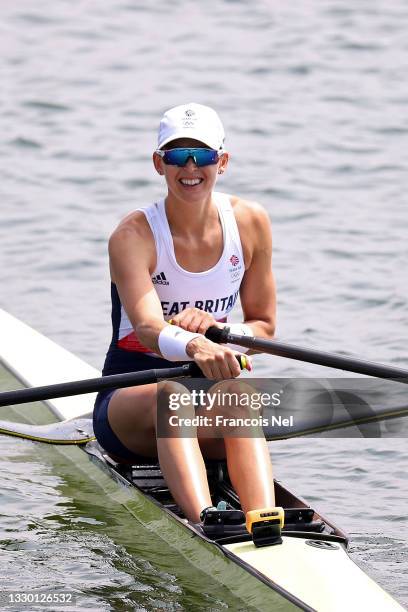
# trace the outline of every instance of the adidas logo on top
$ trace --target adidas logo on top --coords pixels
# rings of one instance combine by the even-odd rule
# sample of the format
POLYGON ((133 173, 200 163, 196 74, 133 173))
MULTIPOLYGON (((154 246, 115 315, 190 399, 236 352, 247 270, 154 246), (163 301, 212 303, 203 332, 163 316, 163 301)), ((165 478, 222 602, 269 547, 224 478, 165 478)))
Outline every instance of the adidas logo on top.
POLYGON ((157 275, 153 276, 152 279, 153 284, 169 285, 169 282, 168 282, 164 273, 165 272, 162 272, 157 275))

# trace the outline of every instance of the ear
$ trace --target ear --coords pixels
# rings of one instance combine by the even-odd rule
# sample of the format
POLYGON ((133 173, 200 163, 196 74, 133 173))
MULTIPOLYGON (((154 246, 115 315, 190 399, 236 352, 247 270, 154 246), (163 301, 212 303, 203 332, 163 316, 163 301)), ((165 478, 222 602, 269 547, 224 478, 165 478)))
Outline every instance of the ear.
POLYGON ((225 154, 224 152, 220 158, 220 159, 218 167, 218 174, 223 174, 225 171, 227 167, 229 160, 229 153, 225 152, 225 154))
POLYGON ((153 154, 153 163, 156 170, 159 175, 163 175, 164 174, 163 165, 163 161, 161 157, 155 151, 153 154))

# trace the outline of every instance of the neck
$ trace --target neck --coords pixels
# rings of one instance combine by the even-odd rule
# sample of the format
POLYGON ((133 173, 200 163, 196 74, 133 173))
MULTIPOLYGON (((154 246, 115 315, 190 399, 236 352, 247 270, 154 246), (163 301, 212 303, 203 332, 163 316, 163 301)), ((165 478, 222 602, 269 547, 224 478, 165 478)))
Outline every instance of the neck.
POLYGON ((205 229, 215 221, 218 222, 218 211, 211 192, 205 199, 194 201, 185 201, 178 198, 169 192, 165 200, 165 204, 166 214, 172 235, 183 236, 199 235, 204 233, 205 229))

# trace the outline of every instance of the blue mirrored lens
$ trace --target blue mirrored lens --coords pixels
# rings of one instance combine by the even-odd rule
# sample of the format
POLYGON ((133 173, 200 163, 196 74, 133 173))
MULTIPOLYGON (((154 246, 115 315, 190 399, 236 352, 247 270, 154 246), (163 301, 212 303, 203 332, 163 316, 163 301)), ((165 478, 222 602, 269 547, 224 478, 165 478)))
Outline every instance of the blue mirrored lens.
POLYGON ((184 148, 174 148, 176 149, 165 150, 163 158, 164 163, 171 165, 176 165, 181 167, 186 165, 189 158, 192 158, 195 164, 200 167, 201 166, 216 164, 218 162, 219 158, 217 151, 211 149, 199 148, 186 149, 184 148))

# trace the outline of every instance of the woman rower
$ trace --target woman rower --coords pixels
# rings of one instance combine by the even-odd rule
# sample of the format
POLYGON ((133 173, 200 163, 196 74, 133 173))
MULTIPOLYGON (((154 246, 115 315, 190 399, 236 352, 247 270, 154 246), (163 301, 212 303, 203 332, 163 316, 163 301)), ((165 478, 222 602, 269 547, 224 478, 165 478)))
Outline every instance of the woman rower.
MULTIPOLYGON (((203 335, 213 325, 223 326, 239 294, 244 316, 244 323, 230 326, 234 333, 271 338, 275 325, 275 288, 271 265, 271 236, 268 216, 259 204, 214 191, 217 178, 226 171, 229 157, 224 147, 224 129, 216 112, 208 107, 192 103, 167 110, 160 123, 157 149, 153 155, 154 168, 166 179, 167 193, 165 199, 136 210, 123 219, 109 240, 113 335, 103 370, 104 375, 172 366, 176 362, 195 361, 207 378, 220 381, 239 377, 240 369, 235 348, 213 343, 203 335)), ((135 462, 138 456, 158 456, 163 475, 175 500, 190 520, 198 523, 204 510, 212 506, 204 459, 226 459, 230 477, 244 511, 274 506, 274 489, 271 463, 265 437, 216 437, 198 427, 191 437, 157 437, 157 384, 100 392, 95 403, 94 426, 96 436, 102 447, 117 461, 135 462)), ((168 381, 168 390, 179 389, 180 383, 168 381)))

